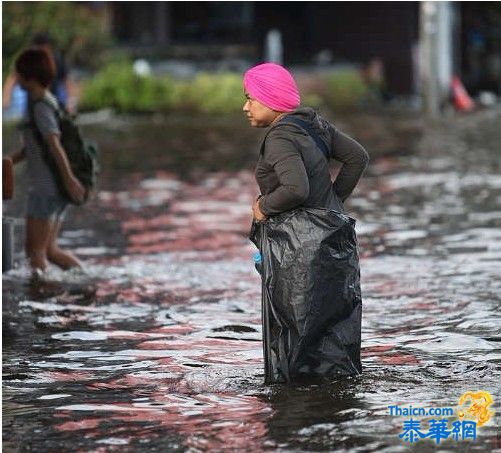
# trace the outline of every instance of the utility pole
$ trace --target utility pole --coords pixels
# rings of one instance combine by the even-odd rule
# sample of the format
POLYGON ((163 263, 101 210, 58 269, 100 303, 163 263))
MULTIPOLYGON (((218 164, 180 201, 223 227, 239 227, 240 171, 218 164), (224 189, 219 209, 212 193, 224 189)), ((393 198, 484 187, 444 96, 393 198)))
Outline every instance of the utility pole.
POLYGON ((423 1, 420 5, 420 76, 424 113, 431 117, 438 117, 443 103, 447 100, 453 71, 453 43, 452 39, 453 21, 452 6, 451 2, 423 1))
POLYGON ((432 1, 424 1, 420 3, 420 70, 421 90, 424 112, 431 117, 437 117, 439 113, 439 109, 438 88, 436 64, 437 60, 435 52, 436 48, 434 42, 437 38, 437 10, 436 3, 432 1))

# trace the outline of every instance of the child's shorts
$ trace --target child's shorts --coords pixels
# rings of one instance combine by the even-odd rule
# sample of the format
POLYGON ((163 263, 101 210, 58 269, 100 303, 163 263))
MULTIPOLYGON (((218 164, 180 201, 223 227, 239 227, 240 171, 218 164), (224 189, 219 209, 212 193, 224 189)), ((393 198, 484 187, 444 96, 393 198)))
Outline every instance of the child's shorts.
POLYGON ((59 195, 52 196, 39 194, 31 190, 28 195, 27 206, 27 216, 35 218, 56 221, 61 221, 64 219, 69 202, 68 200, 59 195))

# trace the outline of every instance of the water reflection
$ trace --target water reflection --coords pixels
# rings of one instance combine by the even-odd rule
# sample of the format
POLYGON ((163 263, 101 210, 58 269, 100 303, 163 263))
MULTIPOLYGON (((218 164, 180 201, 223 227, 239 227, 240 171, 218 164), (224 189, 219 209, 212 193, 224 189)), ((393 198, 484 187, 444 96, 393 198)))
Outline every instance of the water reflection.
MULTIPOLYGON (((404 419, 388 416, 388 405, 453 406, 464 391, 482 389, 499 399, 499 298, 501 284, 497 274, 501 259, 499 158, 493 149, 481 146, 474 160, 460 133, 431 131, 434 140, 423 139, 412 152, 374 157, 369 172, 348 207, 358 220, 364 304, 363 341, 363 375, 342 381, 265 387, 263 381, 260 314, 260 283, 251 260, 253 249, 247 238, 250 221, 250 204, 256 192, 252 170, 196 172, 197 178, 180 180, 178 172, 156 171, 161 152, 141 153, 136 173, 110 172, 97 201, 82 210, 73 210, 62 239, 89 263, 84 272, 50 270, 44 281, 30 285, 25 265, 4 275, 4 366, 3 383, 5 448, 15 449, 21 435, 30 430, 22 448, 40 451, 216 451, 228 449, 242 451, 337 451, 399 451, 405 447, 398 437, 404 419), (453 154, 444 146, 444 142, 455 144, 453 154)), ((444 441, 444 449, 490 451, 497 445, 495 423, 481 427, 476 444, 444 441)), ((482 139, 488 142, 497 129, 484 118, 482 139)), ((434 444, 424 440, 416 450, 429 451, 434 444)), ((166 169, 178 158, 164 156, 166 169)), ((458 122, 465 135, 471 133, 466 124, 458 122)))

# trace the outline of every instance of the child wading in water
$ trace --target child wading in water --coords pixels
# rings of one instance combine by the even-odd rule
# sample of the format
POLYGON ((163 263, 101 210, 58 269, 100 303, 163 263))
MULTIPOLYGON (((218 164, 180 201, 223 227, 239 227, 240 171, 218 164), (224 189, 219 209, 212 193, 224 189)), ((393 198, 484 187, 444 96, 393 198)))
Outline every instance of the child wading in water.
POLYGON ((86 191, 72 171, 64 149, 60 141, 60 133, 55 106, 53 109, 49 104, 57 106, 57 101, 48 89, 56 75, 56 67, 52 57, 45 49, 33 47, 22 52, 15 62, 16 77, 20 85, 28 94, 29 108, 31 112, 25 120, 22 130, 23 148, 11 156, 14 165, 25 158, 27 162, 29 186, 26 217, 26 238, 25 247, 28 260, 34 275, 39 275, 47 268, 49 261, 63 269, 81 267, 81 262, 70 252, 59 247, 57 240, 67 207, 71 200, 81 202, 86 191), (46 149, 55 163, 55 168, 51 168, 47 161, 48 156, 44 155, 45 151, 37 138, 38 133, 42 137, 46 149))

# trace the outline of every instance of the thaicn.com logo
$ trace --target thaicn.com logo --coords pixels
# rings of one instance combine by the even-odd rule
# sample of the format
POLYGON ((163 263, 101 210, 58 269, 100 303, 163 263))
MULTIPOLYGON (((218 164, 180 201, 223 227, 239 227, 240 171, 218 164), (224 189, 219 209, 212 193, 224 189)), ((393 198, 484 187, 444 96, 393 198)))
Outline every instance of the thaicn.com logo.
POLYGON ((388 406, 390 416, 406 417, 399 436, 404 442, 411 444, 423 439, 430 439, 439 445, 442 440, 451 439, 455 441, 476 440, 478 428, 487 423, 493 417, 494 413, 490 408, 493 402, 492 396, 488 392, 480 390, 476 392, 468 391, 460 397, 456 408, 448 407, 428 407, 430 408, 396 405, 388 406), (429 418, 427 426, 424 426, 423 417, 429 418))

